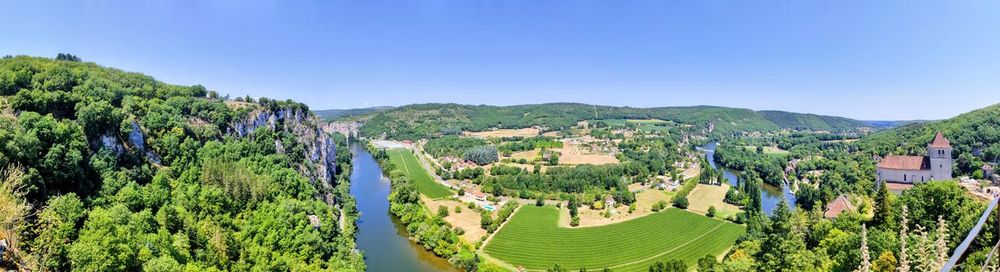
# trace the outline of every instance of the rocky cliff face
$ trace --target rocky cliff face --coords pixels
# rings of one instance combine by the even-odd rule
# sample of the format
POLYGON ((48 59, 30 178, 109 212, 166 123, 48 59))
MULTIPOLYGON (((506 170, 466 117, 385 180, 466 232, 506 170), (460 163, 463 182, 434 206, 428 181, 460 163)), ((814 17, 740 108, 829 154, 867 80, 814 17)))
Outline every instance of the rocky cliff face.
MULTIPOLYGON (((253 137, 253 131, 266 126, 276 131, 288 131, 297 136, 297 142, 306 147, 304 156, 308 164, 300 166, 299 170, 304 176, 309 177, 314 184, 318 182, 329 192, 335 187, 336 183, 335 177, 336 173, 336 145, 331 137, 323 131, 321 126, 322 122, 319 118, 306 112, 299 110, 282 109, 277 111, 265 110, 257 110, 250 113, 246 118, 231 123, 228 133, 239 137, 253 137)), ((285 144, 276 139, 274 148, 280 153, 285 153, 285 144)), ((329 204, 334 205, 334 198, 331 193, 327 193, 321 197, 329 204)))

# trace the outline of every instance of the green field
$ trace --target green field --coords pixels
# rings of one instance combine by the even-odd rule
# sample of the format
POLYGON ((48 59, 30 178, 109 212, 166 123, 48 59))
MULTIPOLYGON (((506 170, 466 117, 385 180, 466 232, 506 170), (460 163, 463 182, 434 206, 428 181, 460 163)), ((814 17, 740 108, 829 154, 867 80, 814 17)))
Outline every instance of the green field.
POLYGON ((663 120, 655 119, 604 119, 600 120, 588 120, 592 124, 598 122, 603 122, 612 127, 620 126, 624 126, 628 124, 633 124, 637 126, 637 129, 644 131, 667 131, 673 125, 672 122, 663 120))
POLYGON ((407 176, 416 186, 419 192, 429 197, 435 199, 451 196, 455 193, 450 189, 436 181, 422 166, 414 154, 408 149, 397 148, 387 150, 391 162, 407 176))
POLYGON ((690 268, 696 264, 696 260, 709 254, 718 255, 727 251, 744 231, 743 226, 706 217, 683 210, 672 208, 657 213, 615 224, 594 227, 564 228, 557 226, 558 210, 553 207, 523 206, 484 248, 484 252, 515 267, 522 266, 529 270, 543 270, 557 264, 573 270, 583 267, 597 271, 606 267, 616 271, 644 271, 654 262, 677 258, 686 262, 690 268))

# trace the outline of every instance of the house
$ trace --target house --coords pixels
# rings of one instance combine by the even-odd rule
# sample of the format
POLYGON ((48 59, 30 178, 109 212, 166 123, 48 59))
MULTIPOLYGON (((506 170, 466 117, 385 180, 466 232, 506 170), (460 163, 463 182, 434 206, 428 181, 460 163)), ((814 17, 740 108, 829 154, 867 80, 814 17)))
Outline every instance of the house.
POLYGON ((834 218, 838 216, 842 213, 846 211, 852 211, 856 209, 849 201, 846 195, 840 195, 833 201, 827 204, 825 212, 823 217, 830 218, 834 218))
POLYGON ((911 184, 936 180, 952 179, 952 148, 949 141, 945 138, 941 132, 938 132, 933 141, 927 146, 928 155, 924 156, 914 156, 888 155, 879 162, 877 169, 877 177, 879 181, 885 181, 888 183, 900 183, 911 184))
POLYGON ((486 201, 487 195, 484 193, 480 191, 476 190, 472 191, 471 192, 471 193, 475 198, 478 201, 486 201))

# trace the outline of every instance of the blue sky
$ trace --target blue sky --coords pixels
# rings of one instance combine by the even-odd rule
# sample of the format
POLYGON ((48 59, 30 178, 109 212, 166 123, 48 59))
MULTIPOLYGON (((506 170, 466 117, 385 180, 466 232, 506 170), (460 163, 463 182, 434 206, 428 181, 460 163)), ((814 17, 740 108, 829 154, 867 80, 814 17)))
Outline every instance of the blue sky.
POLYGON ((636 106, 713 105, 830 114, 862 119, 939 119, 1000 102, 1000 1, 468 1, 87 1, 0 1, 5 23, 0 24, 0 54, 53 56, 64 51, 100 64, 148 74, 171 84, 200 84, 223 93, 299 100, 317 109, 437 102, 504 105, 547 102, 573 102, 636 106))

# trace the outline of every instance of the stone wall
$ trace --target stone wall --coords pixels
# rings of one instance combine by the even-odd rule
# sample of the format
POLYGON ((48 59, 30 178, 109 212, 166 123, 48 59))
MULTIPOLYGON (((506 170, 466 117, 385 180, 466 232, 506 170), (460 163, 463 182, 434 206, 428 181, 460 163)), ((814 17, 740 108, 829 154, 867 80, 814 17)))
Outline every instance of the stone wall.
POLYGON ((926 182, 931 180, 931 170, 910 170, 888 169, 880 169, 877 170, 877 174, 879 181, 884 181, 900 183, 926 182), (904 176, 906 177, 904 182, 904 176))

